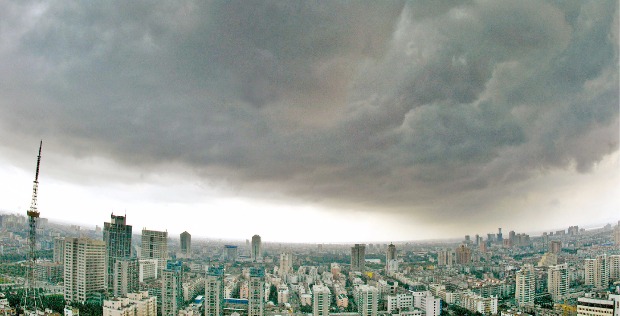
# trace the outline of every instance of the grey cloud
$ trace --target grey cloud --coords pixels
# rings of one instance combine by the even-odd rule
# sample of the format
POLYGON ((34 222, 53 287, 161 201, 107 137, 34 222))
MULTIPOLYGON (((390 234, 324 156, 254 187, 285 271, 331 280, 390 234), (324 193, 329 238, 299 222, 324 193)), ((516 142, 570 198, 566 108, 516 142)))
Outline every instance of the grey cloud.
POLYGON ((447 214, 465 222, 473 213, 490 214, 495 203, 516 184, 535 177, 543 170, 571 167, 585 173, 603 157, 618 150, 618 72, 617 1, 573 2, 506 1, 403 3, 235 1, 194 2, 190 1, 69 4, 51 1, 40 3, 7 2, 0 5, 0 68, 6 75, 0 78, 0 127, 7 136, 0 141, 3 146, 24 146, 16 143, 31 138, 51 139, 55 149, 76 156, 105 156, 138 169, 169 163, 180 164, 209 182, 226 183, 250 195, 263 196, 276 192, 290 198, 350 208, 413 213, 419 220, 447 214))

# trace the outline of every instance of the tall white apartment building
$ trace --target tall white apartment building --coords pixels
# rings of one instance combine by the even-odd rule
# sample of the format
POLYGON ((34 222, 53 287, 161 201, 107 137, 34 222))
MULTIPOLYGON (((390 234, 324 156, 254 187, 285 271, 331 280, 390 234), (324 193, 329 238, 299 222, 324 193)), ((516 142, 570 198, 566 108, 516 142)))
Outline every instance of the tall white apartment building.
POLYGON ((314 285, 312 288, 312 295, 313 301, 312 299, 313 309, 313 316, 329 316, 329 311, 331 300, 331 292, 329 288, 323 285, 314 285))
POLYGON ((373 286, 365 285, 360 285, 355 289, 355 293, 356 303, 358 307, 358 314, 361 316, 377 316, 378 306, 378 300, 379 292, 377 288, 373 286))
POLYGON ((181 309, 183 301, 182 272, 182 264, 179 262, 168 262, 166 268, 162 273, 162 281, 161 294, 162 302, 161 306, 162 316, 176 316, 179 310, 181 309))
POLYGON ((585 285, 589 285, 595 288, 602 288, 606 287, 609 283, 610 271, 609 267, 608 259, 606 254, 597 255, 596 259, 585 259, 584 263, 584 267, 585 285))
POLYGON ((608 257, 609 271, 609 275, 610 281, 614 282, 615 281, 620 281, 620 255, 612 255, 608 257))
POLYGON ((205 309, 205 316, 223 316, 224 300, 224 284, 223 269, 220 267, 209 267, 209 269, 207 272, 207 276, 205 286, 205 299, 204 303, 205 309))
POLYGON ((248 302, 248 316, 263 316, 264 314, 265 290, 264 271, 262 268, 258 268, 252 267, 249 272, 249 276, 248 289, 249 293, 248 302))
MULTIPOLYGON (((441 312, 441 299, 435 297, 429 292, 427 292, 427 295, 421 297, 421 304, 420 308, 424 311, 426 316, 439 316, 441 312)), ((495 314, 497 311, 497 298, 495 298, 495 314)))
POLYGON ((114 296, 119 297, 126 296, 127 293, 139 291, 139 266, 137 258, 126 258, 118 258, 114 261, 113 278, 113 286, 112 291, 114 296))
POLYGON ((105 257, 106 253, 105 246, 105 242, 101 240, 94 240, 86 238, 65 238, 64 275, 64 295, 66 302, 84 302, 92 296, 96 296, 104 292, 105 288, 105 257))
POLYGON ((521 307, 534 305, 535 291, 536 286, 535 275, 534 267, 530 264, 525 264, 521 270, 516 273, 516 284, 515 297, 517 304, 521 307))
POLYGON ((162 270, 166 268, 166 264, 168 257, 168 249, 167 240, 168 234, 167 232, 148 230, 145 227, 142 231, 141 250, 141 259, 158 259, 158 275, 160 275, 162 270))
POLYGON ((550 266, 548 272, 547 284, 548 288, 548 292, 551 296, 554 301, 559 301, 563 299, 567 296, 569 287, 569 281, 568 266, 565 262, 564 264, 550 266))

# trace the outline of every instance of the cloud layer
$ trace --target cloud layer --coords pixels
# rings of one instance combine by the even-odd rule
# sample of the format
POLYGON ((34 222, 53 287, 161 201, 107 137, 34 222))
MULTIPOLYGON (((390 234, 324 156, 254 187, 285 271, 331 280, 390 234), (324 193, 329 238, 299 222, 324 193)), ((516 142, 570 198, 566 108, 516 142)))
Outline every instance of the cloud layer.
POLYGON ((25 140, 44 138, 59 152, 75 156, 103 156, 138 169, 154 170, 166 164, 180 165, 211 182, 222 183, 256 196, 278 194, 290 198, 350 209, 413 214, 420 220, 446 214, 459 221, 490 212, 514 185, 535 179, 550 170, 573 168, 579 172, 588 172, 605 156, 618 151, 618 1, 567 2, 513 1, 435 1, 427 3, 375 2, 206 1, 130 1, 81 3, 12 1, 0 3, 0 126, 2 147, 21 147, 25 140))

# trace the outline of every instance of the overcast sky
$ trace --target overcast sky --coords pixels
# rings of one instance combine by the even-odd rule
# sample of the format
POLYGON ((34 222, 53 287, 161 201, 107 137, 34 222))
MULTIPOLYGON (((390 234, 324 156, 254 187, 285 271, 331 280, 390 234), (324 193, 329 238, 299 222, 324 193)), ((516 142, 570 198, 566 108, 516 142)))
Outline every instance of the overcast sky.
POLYGON ((618 1, 274 1, 0 1, 0 210, 25 213, 29 206, 39 140, 43 139, 39 208, 43 217, 94 226, 110 219, 110 213, 125 214, 137 233, 144 227, 178 233, 187 230, 194 236, 245 239, 259 233, 267 241, 388 241, 452 237, 503 231, 532 232, 618 221, 620 216, 618 1))

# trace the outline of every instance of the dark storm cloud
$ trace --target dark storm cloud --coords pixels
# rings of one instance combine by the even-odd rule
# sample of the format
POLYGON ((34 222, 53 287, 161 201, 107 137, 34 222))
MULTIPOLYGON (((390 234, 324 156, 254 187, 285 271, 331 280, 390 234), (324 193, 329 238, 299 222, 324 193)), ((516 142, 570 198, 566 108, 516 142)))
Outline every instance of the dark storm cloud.
POLYGON ((584 173, 605 156, 618 150, 618 10, 616 1, 575 2, 501 1, 366 2, 192 1, 66 3, 62 1, 28 3, 19 1, 0 3, 0 124, 3 146, 19 146, 24 139, 49 138, 57 149, 74 156, 104 156, 138 168, 172 162, 186 166, 210 181, 222 181, 255 195, 280 192, 289 197, 342 206, 404 212, 421 209, 415 216, 423 219, 428 211, 462 220, 474 211, 486 214, 514 182, 524 181, 544 170, 574 166, 584 173))

